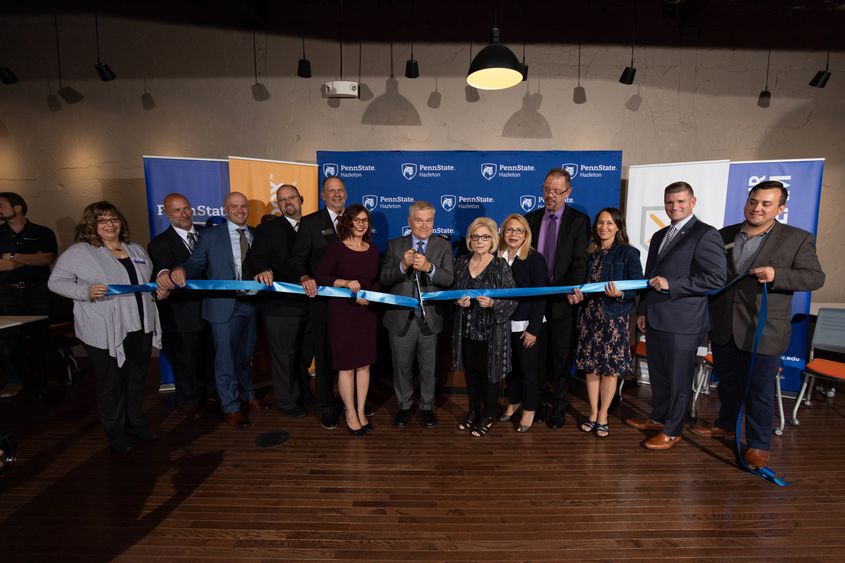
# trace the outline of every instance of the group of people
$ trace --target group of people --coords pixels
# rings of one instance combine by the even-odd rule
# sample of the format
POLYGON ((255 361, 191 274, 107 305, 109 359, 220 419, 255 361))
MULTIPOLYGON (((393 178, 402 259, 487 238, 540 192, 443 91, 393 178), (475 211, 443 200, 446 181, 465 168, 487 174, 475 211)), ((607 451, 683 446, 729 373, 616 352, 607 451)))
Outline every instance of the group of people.
POLYGON ((391 345, 393 382, 398 406, 393 425, 402 429, 411 422, 417 373, 419 422, 428 429, 438 425, 434 404, 438 336, 451 321, 451 368, 465 373, 469 407, 457 429, 482 438, 498 422, 512 421, 515 432, 526 432, 545 418, 553 429, 564 425, 573 348, 575 365, 585 373, 589 412, 578 428, 601 438, 609 436, 608 410, 620 378, 633 372, 629 320, 637 307, 637 327, 645 333, 653 404, 650 417, 625 421, 637 429, 659 431, 643 443, 648 449, 669 449, 680 441, 689 406, 696 351, 709 332, 720 382, 721 412, 714 425, 693 427, 695 434, 712 437, 731 436, 743 396, 763 283, 768 285, 770 310, 747 399, 749 449, 745 455, 751 466, 767 465, 773 407, 772 396, 779 358, 789 340, 789 317, 792 292, 818 289, 825 281, 810 233, 777 222, 789 193, 779 182, 765 181, 749 190, 744 222, 718 231, 694 217, 695 195, 690 185, 679 181, 666 187, 663 200, 671 224, 653 235, 644 273, 638 250, 629 244, 622 212, 614 207, 601 210, 593 220, 565 203, 573 190, 568 172, 552 168, 543 183, 544 207, 527 215, 511 214, 499 226, 489 217, 476 217, 466 232, 466 252, 455 254, 449 241, 434 234, 435 207, 420 200, 408 207, 409 234, 389 241, 382 258, 372 240, 371 215, 361 204, 346 206, 347 192, 340 177, 326 177, 321 190, 324 209, 302 216, 303 197, 293 185, 280 186, 275 196, 282 215, 253 228, 247 226, 248 200, 236 191, 225 196, 226 223, 198 230, 193 224, 190 202, 181 194, 168 194, 162 205, 171 225, 145 248, 131 242, 125 217, 111 204, 99 201, 86 207, 72 246, 59 256, 49 280, 50 290, 73 299, 77 336, 85 343, 97 381, 98 414, 114 450, 128 451, 133 439, 154 439, 142 411, 142 392, 151 346, 162 346, 174 369, 178 413, 190 419, 200 415, 197 383, 206 322, 212 332, 216 389, 225 422, 237 428, 251 425, 248 412, 270 408, 255 396, 249 369, 256 342, 257 317, 261 317, 270 353, 273 385, 279 410, 290 416, 305 417, 311 357, 315 358, 316 399, 323 428, 337 428, 341 416, 350 434, 365 435, 374 431, 367 399, 371 365, 377 361, 377 324, 381 315, 391 345), (357 293, 366 289, 413 297, 431 291, 580 285, 586 282, 604 282, 604 292, 556 294, 510 299, 465 296, 453 302, 426 301, 423 308, 386 307, 382 315, 357 293), (278 281, 302 285, 305 295, 239 291, 206 293, 181 290, 190 279, 255 280, 269 285, 278 281), (155 294, 107 295, 108 284, 141 283, 151 279, 158 283, 155 294), (350 289, 354 298, 316 298, 318 285, 350 289), (643 292, 620 290, 614 282, 645 278, 650 288, 643 292), (507 405, 499 407, 501 380, 506 380, 507 405), (747 275, 740 281, 718 294, 728 280, 747 275))

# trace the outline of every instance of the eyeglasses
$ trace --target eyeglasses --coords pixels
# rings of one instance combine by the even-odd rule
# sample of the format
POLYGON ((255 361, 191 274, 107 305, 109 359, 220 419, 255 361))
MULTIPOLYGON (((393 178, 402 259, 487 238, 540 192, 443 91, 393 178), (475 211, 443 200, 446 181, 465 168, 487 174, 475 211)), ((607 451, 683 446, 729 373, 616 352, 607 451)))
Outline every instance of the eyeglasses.
POLYGON ((506 228, 504 232, 507 234, 513 234, 522 235, 526 233, 525 229, 521 227, 516 227, 514 228, 506 228))
POLYGON ((483 241, 488 242, 486 241, 491 241, 493 237, 492 236, 487 234, 481 235, 476 235, 474 234, 470 236, 471 241, 475 242, 480 240, 483 241))
POLYGON ((100 225, 105 225, 110 223, 114 225, 118 225, 122 222, 119 218, 112 217, 110 218, 100 218, 97 220, 97 224, 100 225))
POLYGON ((560 197, 564 196, 571 191, 571 188, 569 189, 564 190, 560 191, 554 191, 550 189, 548 189, 544 187, 543 192, 544 196, 550 196, 560 197))
POLYGON ((352 222, 356 224, 366 224, 370 223, 368 218, 364 218, 354 217, 353 219, 352 217, 352 222))

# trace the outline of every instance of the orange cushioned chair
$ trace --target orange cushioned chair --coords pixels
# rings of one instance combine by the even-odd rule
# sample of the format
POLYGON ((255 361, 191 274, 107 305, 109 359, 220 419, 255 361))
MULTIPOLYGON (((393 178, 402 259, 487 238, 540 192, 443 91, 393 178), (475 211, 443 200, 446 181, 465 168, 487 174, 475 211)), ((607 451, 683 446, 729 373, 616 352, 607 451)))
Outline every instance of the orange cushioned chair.
POLYGON ((803 382, 793 410, 791 424, 796 425, 800 424, 797 414, 806 393, 807 395, 806 405, 810 405, 811 392, 807 394, 808 387, 812 391, 817 377, 835 382, 845 381, 845 363, 838 361, 814 357, 816 349, 836 353, 845 353, 845 309, 821 308, 819 312, 810 352, 810 360, 807 364, 803 373, 803 382))

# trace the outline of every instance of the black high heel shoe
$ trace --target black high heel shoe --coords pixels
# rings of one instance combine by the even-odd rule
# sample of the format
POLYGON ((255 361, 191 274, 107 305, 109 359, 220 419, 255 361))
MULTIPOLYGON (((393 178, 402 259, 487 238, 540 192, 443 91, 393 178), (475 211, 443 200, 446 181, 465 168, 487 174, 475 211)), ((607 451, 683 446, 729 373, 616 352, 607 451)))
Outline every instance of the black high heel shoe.
MULTIPOLYGON (((362 425, 359 429, 354 429, 349 425, 349 421, 348 414, 344 411, 344 418, 346 422, 348 432, 354 436, 363 436, 367 433, 365 429, 362 425)), ((357 414, 356 419, 357 421, 357 414)))

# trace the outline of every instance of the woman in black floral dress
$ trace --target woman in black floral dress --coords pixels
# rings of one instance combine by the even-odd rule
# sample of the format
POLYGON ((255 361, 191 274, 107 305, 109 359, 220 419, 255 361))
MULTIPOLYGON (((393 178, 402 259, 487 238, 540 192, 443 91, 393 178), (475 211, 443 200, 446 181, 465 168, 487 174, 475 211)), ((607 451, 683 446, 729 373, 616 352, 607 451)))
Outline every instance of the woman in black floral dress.
POLYGON ((576 356, 576 367, 586 372, 587 389, 590 406, 590 416, 581 424, 581 430, 588 433, 595 430, 598 437, 603 438, 608 435, 608 410, 616 390, 617 378, 632 373, 633 367, 629 337, 629 322, 636 291, 619 291, 612 280, 641 279, 643 275, 639 250, 629 245, 622 212, 615 208, 605 208, 597 214, 591 234, 591 243, 588 249, 588 282, 607 281, 604 292, 586 296, 576 289, 568 300, 573 304, 586 300, 586 304, 581 309, 578 320, 578 346, 576 356))

